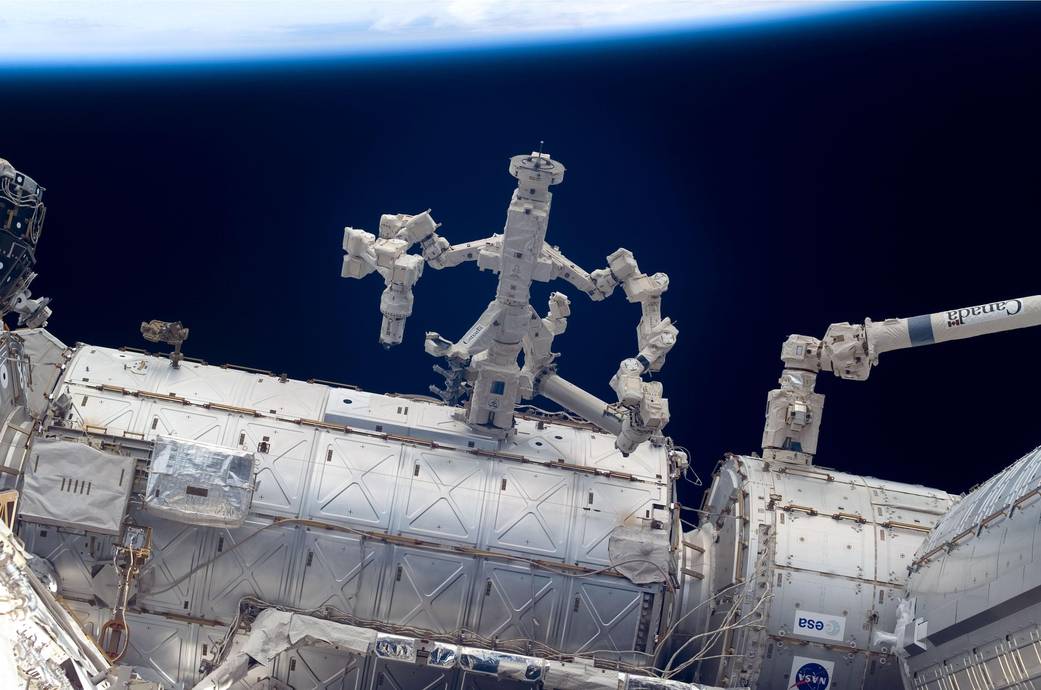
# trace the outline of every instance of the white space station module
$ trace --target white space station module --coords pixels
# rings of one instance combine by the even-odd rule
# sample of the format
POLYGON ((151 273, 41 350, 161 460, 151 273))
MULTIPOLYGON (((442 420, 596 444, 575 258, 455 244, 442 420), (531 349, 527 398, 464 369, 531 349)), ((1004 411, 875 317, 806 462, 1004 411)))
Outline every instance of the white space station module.
POLYGON ((670 413, 657 373, 677 339, 677 328, 660 312, 669 277, 645 274, 625 248, 608 255, 607 267, 587 273, 546 241, 552 193, 565 168, 538 151, 509 162, 516 183, 503 234, 452 246, 428 213, 382 216, 378 235, 345 229, 343 276, 383 278, 381 343, 399 344, 423 267, 442 269, 472 261, 500 276, 494 300, 459 340, 426 333, 425 350, 441 360, 439 398, 371 393, 324 380, 297 381, 265 371, 205 364, 180 352, 189 330, 177 322, 142 323, 145 338, 174 346, 171 354, 60 342, 44 329, 51 309, 28 292, 43 215, 42 187, 0 160, 0 305, 20 326, 0 336, 0 688, 199 690, 689 690, 713 688, 776 690, 1041 688, 1041 454, 1030 454, 966 496, 828 469, 813 463, 824 401, 813 386, 820 371, 864 380, 882 352, 1041 324, 1041 298, 1029 297, 906 319, 831 325, 823 339, 792 335, 783 345, 781 385, 769 394, 761 452, 721 459, 694 526, 682 520, 677 485, 690 474, 689 454, 664 434, 670 413), (568 324, 569 298, 554 291, 544 315, 529 303, 531 283, 559 279, 600 301, 619 287, 642 310, 633 357, 623 360, 609 381, 616 400, 607 403, 560 376, 552 343, 568 324), (540 395, 563 410, 549 414, 523 402, 540 395))

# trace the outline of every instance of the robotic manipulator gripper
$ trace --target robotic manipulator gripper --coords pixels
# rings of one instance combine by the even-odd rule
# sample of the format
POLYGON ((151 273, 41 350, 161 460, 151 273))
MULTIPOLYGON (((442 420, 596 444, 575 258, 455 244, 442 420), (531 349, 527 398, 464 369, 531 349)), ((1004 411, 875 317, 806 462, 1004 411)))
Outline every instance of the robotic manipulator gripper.
POLYGON ((18 313, 18 325, 32 328, 45 326, 51 314, 48 298, 32 299, 28 286, 37 275, 34 271, 36 246, 42 229, 46 210, 42 200, 44 189, 32 179, 17 170, 6 160, 0 158, 0 318, 12 312, 18 313))
POLYGON ((661 318, 661 296, 669 287, 666 273, 643 274, 629 249, 619 249, 608 256, 608 267, 587 272, 545 241, 552 198, 549 187, 562 181, 565 167, 540 151, 511 158, 508 171, 519 181, 509 204, 504 232, 479 240, 453 245, 437 233, 439 227, 428 211, 415 215, 383 215, 377 236, 359 229, 345 228, 342 277, 360 278, 377 271, 386 284, 380 304, 383 317, 379 340, 386 348, 401 343, 407 317, 412 314, 413 290, 426 265, 438 270, 474 260, 480 269, 497 272, 499 279, 495 297, 471 328, 455 343, 434 332, 426 333, 425 351, 446 361, 447 365, 434 367, 446 380, 445 387, 430 389, 451 405, 465 400, 465 421, 475 430, 501 439, 513 435, 515 409, 520 400, 541 395, 616 436, 616 447, 627 455, 645 441, 663 439, 661 431, 670 418, 661 383, 645 379, 660 370, 679 333, 669 318, 661 318), (642 316, 637 327, 638 352, 621 362, 610 383, 618 402, 608 404, 557 375, 553 338, 565 331, 571 301, 559 291, 551 294, 546 316, 539 315, 530 303, 531 283, 564 279, 595 301, 604 300, 621 284, 628 300, 641 305, 642 316), (408 252, 416 244, 420 252, 408 252))

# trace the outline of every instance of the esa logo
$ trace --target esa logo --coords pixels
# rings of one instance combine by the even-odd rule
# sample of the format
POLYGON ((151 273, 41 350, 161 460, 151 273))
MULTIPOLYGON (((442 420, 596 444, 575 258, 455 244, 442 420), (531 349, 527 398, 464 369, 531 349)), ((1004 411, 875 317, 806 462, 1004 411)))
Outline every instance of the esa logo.
POLYGON ((835 641, 840 641, 844 639, 846 617, 808 610, 796 610, 793 622, 793 632, 797 635, 835 641))
POLYGON ((795 671, 792 684, 789 690, 827 690, 830 682, 830 676, 828 670, 820 664, 815 662, 810 662, 802 665, 795 671))
POLYGON ((840 625, 836 620, 824 621, 800 616, 797 620, 797 627, 801 629, 805 629, 813 631, 821 632, 830 637, 840 634, 840 625))

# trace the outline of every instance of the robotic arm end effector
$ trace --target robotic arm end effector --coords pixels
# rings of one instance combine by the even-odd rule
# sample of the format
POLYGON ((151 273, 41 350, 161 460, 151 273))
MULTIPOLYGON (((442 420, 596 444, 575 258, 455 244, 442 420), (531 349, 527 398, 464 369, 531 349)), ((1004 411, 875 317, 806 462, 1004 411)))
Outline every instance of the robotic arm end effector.
POLYGON ((32 299, 30 289, 25 288, 15 297, 11 309, 18 314, 18 325, 30 328, 45 328, 53 311, 47 306, 50 302, 50 298, 45 297, 32 299))
POLYGON ((637 358, 630 358, 622 361, 610 383, 618 398, 620 405, 625 411, 622 423, 622 428, 616 439, 615 445, 622 453, 627 455, 633 451, 643 442, 662 430, 668 422, 670 417, 667 399, 663 397, 663 388, 661 382, 646 382, 641 378, 646 369, 644 362, 637 358))
POLYGON ((867 379, 873 365, 878 360, 869 351, 866 324, 835 323, 830 325, 823 340, 820 353, 822 369, 830 370, 839 378, 862 381, 867 379))
POLYGON ((406 319, 411 315, 413 304, 413 287, 421 275, 424 263, 421 256, 402 254, 395 261, 385 276, 386 287, 381 297, 380 309, 383 316, 379 341, 386 348, 400 344, 403 337, 406 319))
POLYGON ((663 391, 660 383, 654 382, 643 384, 647 387, 638 407, 629 409, 623 419, 621 431, 616 438, 615 447, 625 455, 631 453, 642 443, 661 431, 668 422, 670 417, 669 413, 668 400, 662 396, 663 391))
POLYGON ((386 349, 401 343, 407 318, 411 315, 413 304, 413 287, 422 274, 425 255, 432 249, 442 246, 434 232, 438 226, 427 212, 414 216, 402 214, 381 216, 379 237, 359 229, 345 228, 343 246, 346 253, 343 259, 342 277, 359 279, 377 271, 384 279, 386 287, 381 297, 380 310, 383 316, 379 341, 386 349), (424 244, 424 255, 407 254, 408 248, 417 241, 424 244))
POLYGON ((341 277, 359 279, 366 276, 376 269, 376 260, 374 248, 375 236, 363 230, 346 227, 344 231, 343 249, 346 253, 343 259, 341 277))

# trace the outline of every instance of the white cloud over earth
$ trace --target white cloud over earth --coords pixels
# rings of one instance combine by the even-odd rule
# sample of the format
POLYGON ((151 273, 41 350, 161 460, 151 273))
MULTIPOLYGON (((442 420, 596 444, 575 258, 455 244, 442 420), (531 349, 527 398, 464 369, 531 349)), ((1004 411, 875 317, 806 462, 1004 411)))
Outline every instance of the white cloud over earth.
POLYGON ((463 0, 135 0, 0 0, 0 63, 15 64, 170 61, 368 54, 517 42, 546 38, 563 40, 607 35, 741 24, 860 6, 864 3, 782 0, 463 0))

